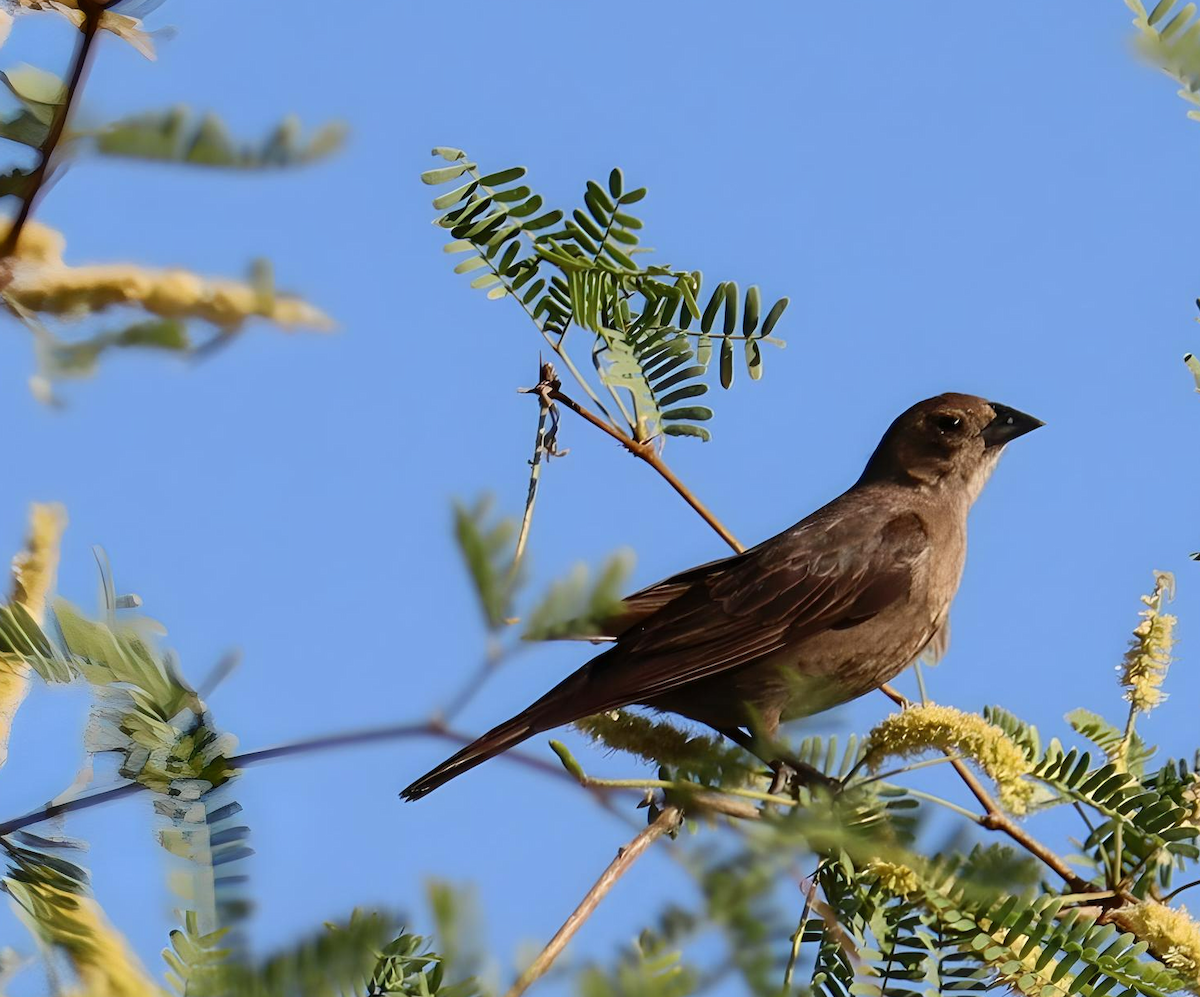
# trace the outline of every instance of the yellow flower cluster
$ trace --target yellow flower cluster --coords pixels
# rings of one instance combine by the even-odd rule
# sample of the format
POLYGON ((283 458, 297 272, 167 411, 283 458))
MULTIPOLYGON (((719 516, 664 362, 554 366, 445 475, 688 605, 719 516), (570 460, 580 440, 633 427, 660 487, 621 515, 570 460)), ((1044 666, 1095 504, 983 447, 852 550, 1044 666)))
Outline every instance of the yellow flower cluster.
POLYGON ((57 504, 34 504, 30 511, 30 527, 25 550, 14 557, 12 564, 13 586, 13 601, 20 603, 35 621, 40 623, 44 615, 45 601, 54 584, 59 558, 60 540, 66 525, 66 514, 62 506, 57 504))
MULTIPOLYGON (((72 267, 62 262, 65 241, 60 233, 32 221, 22 230, 14 255, 17 262, 5 293, 18 305, 30 311, 61 316, 82 316, 117 305, 133 305, 162 318, 192 318, 207 321, 230 331, 251 317, 262 317, 286 328, 303 327, 326 331, 333 326, 328 316, 299 298, 265 293, 250 285, 236 281, 207 279, 180 269, 153 270, 127 264, 72 267)), ((0 220, 0 242, 8 230, 8 223, 0 220)))
POLYGON ((743 752, 706 735, 690 733, 664 720, 652 719, 632 712, 615 710, 579 719, 573 726, 593 740, 613 750, 624 751, 649 762, 678 767, 730 786, 743 784, 751 773, 743 752))
MULTIPOLYGON (((61 506, 36 504, 31 507, 29 534, 25 551, 15 556, 12 564, 13 584, 12 601, 21 605, 39 624, 43 618, 46 598, 53 585, 58 563, 60 538, 66 523, 65 513, 61 506)), ((29 690, 29 666, 17 656, 0 654, 0 767, 7 759, 8 742, 14 717, 29 690)))
POLYGON ((1031 769, 1024 752, 997 727, 977 715, 946 706, 928 704, 910 706, 884 720, 869 733, 865 748, 868 765, 876 771, 888 757, 910 757, 934 748, 970 757, 996 782, 1002 805, 1015 815, 1025 815, 1037 787, 1023 778, 1031 769))
POLYGON ((1171 661, 1176 617, 1162 612, 1163 605, 1172 598, 1174 593, 1174 577, 1170 573, 1156 571, 1153 593, 1140 597, 1147 608, 1140 613, 1141 623, 1135 628, 1130 647, 1119 670, 1121 674, 1120 683, 1126 688, 1125 697, 1135 711, 1148 712, 1162 702, 1166 697, 1161 688, 1171 661))
POLYGON ((899 897, 920 891, 920 881, 915 871, 903 863, 890 862, 879 858, 868 861, 865 870, 875 876, 879 885, 892 894, 899 897))
MULTIPOLYGON (((65 246, 65 237, 57 231, 34 220, 29 220, 22 229, 12 255, 15 260, 28 263, 62 265, 65 246)), ((0 219, 0 243, 6 237, 11 229, 11 219, 0 219)))
POLYGON ((23 885, 25 893, 21 900, 33 904, 36 921, 30 920, 30 928, 51 944, 61 947, 79 980, 78 994, 90 997, 155 997, 163 992, 153 982, 129 948, 127 942, 108 920, 99 905, 91 897, 77 895, 46 882, 31 882, 23 885))
POLYGON ((1185 907, 1176 909, 1157 902, 1147 900, 1120 910, 1114 919, 1122 929, 1132 932, 1141 940, 1146 942, 1151 952, 1168 966, 1187 976, 1192 991, 1200 991, 1200 925, 1189 916, 1185 907))

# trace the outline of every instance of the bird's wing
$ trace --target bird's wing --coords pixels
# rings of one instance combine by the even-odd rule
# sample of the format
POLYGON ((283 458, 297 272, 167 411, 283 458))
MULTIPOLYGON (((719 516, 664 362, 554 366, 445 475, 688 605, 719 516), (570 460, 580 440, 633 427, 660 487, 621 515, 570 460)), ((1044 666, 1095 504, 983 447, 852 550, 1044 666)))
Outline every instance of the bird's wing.
POLYGON ((818 632, 856 626, 909 595, 915 561, 927 551, 927 535, 919 516, 908 513, 880 520, 877 527, 865 530, 863 520, 854 516, 811 517, 797 527, 741 555, 711 566, 657 610, 620 636, 617 645, 596 661, 592 677, 604 690, 606 700, 644 701, 683 685, 748 664, 818 632))

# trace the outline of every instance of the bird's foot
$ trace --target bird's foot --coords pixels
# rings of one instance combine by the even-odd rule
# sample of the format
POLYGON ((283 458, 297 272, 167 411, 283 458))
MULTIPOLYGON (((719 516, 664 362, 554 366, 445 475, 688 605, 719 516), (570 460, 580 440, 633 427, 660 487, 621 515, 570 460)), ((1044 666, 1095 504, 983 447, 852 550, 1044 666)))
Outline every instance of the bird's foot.
POLYGON ((795 790, 802 786, 810 788, 820 786, 833 792, 839 791, 842 787, 840 781, 824 774, 813 766, 795 759, 777 759, 769 765, 773 775, 768 791, 769 795, 777 795, 786 788, 794 795, 795 790))

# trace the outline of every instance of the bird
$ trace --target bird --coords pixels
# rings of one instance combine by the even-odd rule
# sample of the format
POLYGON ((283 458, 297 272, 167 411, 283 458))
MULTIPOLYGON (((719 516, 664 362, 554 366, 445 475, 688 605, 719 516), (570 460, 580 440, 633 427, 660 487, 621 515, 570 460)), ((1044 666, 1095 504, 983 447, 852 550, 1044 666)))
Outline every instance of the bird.
POLYGON ((1006 444, 1044 425, 1043 421, 1005 405, 969 394, 945 393, 914 404, 894 420, 871 455, 861 476, 847 491, 785 531, 745 551, 683 571, 628 596, 595 635, 614 642, 520 713, 484 734, 404 789, 400 796, 413 801, 531 736, 603 712, 634 705, 679 715, 709 726, 769 763, 779 776, 786 762, 771 746, 781 723, 822 712, 880 687, 924 654, 945 650, 949 613, 965 564, 968 512, 991 475, 1006 444))

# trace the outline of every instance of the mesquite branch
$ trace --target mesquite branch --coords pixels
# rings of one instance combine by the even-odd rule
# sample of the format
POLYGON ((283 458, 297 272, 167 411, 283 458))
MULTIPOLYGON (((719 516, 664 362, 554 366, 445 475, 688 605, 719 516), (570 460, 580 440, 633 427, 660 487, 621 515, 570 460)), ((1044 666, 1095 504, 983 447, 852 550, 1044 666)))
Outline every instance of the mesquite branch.
POLYGON ((81 33, 73 55, 63 102, 57 108, 46 135, 38 149, 38 163, 28 177, 23 191, 19 194, 20 207, 9 231, 0 246, 0 260, 8 258, 14 252, 21 234, 49 177, 55 153, 62 139, 68 119, 83 85, 104 12, 119 0, 79 0, 78 7, 83 13, 83 22, 80 28, 81 33))

